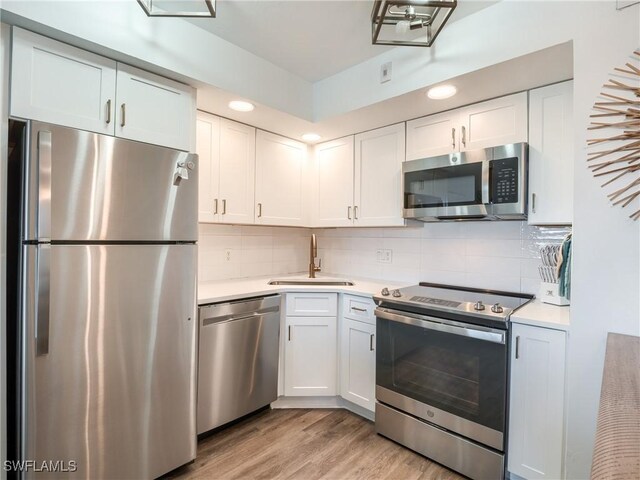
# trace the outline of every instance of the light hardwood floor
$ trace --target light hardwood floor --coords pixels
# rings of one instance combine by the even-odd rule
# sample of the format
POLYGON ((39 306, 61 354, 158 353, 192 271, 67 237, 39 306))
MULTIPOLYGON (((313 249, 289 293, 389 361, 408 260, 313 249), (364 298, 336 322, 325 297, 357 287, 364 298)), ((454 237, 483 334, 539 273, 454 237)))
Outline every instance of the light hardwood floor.
POLYGON ((345 410, 317 409, 304 409, 286 410, 280 409, 263 411, 237 424, 213 434, 199 442, 197 457, 194 463, 172 472, 170 478, 183 480, 190 479, 298 479, 303 480, 326 479, 337 480, 368 479, 410 480, 415 479, 459 480, 463 477, 375 433, 373 423, 345 410))

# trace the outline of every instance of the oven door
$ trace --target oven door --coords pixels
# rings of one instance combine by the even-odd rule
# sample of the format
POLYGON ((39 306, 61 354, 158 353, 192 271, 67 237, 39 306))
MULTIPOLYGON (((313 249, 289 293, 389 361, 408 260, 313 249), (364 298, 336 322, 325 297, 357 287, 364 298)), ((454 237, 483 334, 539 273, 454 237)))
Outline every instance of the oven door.
POLYGON ((406 162, 403 166, 404 192, 404 217, 425 220, 440 220, 467 217, 483 218, 488 214, 486 206, 489 202, 489 166, 490 152, 479 150, 471 152, 459 153, 406 162))
POLYGON ((504 436, 506 417, 507 375, 507 331, 499 330, 378 307, 377 312, 376 395, 377 400, 436 425, 504 452, 504 436))

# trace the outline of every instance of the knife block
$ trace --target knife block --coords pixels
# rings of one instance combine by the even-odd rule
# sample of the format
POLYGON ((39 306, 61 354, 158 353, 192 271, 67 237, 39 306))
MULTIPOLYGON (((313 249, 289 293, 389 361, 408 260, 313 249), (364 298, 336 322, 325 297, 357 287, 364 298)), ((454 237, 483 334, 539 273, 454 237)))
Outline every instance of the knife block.
POLYGON ((565 296, 560 296, 559 291, 559 284, 557 283, 541 282, 540 293, 540 300, 545 303, 560 306, 564 306, 571 305, 569 301, 565 296))

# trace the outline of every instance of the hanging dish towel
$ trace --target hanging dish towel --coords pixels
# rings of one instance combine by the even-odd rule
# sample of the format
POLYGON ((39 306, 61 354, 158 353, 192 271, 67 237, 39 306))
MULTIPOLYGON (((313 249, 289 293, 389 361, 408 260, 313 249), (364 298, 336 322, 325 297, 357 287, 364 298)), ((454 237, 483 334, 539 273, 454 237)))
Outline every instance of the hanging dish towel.
POLYGON ((562 244, 562 262, 560 269, 558 281, 559 281, 559 294, 564 297, 570 300, 571 286, 571 252, 572 234, 568 234, 565 238, 562 244))

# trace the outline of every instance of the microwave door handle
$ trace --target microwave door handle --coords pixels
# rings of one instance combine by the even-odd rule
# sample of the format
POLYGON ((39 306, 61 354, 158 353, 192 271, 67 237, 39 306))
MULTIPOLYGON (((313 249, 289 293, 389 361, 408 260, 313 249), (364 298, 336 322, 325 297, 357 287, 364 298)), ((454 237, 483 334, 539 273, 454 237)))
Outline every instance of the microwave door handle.
POLYGON ((481 198, 482 204, 487 205, 491 202, 489 201, 490 179, 490 166, 488 161, 483 161, 482 164, 481 194, 481 198))

